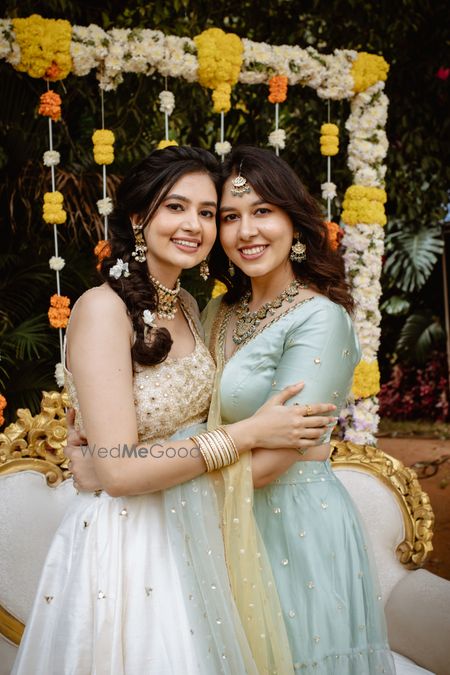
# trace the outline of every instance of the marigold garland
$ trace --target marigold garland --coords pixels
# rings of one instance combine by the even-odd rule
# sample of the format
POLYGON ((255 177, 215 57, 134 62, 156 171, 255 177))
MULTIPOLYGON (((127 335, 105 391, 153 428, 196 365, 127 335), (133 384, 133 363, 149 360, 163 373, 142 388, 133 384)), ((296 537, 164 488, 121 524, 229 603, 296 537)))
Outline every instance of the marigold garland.
POLYGON ((353 380, 352 389, 352 393, 356 399, 365 398, 376 395, 380 390, 380 375, 378 363, 376 360, 369 362, 362 360, 356 367, 353 380))
POLYGON ((387 221, 384 208, 387 197, 385 190, 374 187, 366 187, 359 185, 352 185, 346 191, 343 204, 342 220, 348 225, 354 226, 360 223, 385 225, 387 221))
POLYGON ((54 328, 64 328, 67 326, 70 314, 70 307, 69 309, 70 299, 66 296, 62 296, 55 293, 50 299, 50 307, 48 311, 49 324, 54 328))
POLYGON ((46 223, 56 225, 63 224, 67 218, 67 214, 63 207, 63 196, 58 190, 53 192, 46 192, 44 195, 43 218, 46 223))
POLYGON ((41 115, 50 117, 54 122, 61 120, 61 98, 55 91, 49 90, 40 96, 40 104, 37 112, 41 115))
POLYGON ((338 138, 339 131, 337 125, 329 123, 321 125, 320 149, 323 156, 333 156, 337 154, 339 150, 339 136, 338 138))
POLYGON ((94 146, 94 159, 97 164, 104 165, 110 165, 114 160, 114 147, 115 137, 113 132, 108 129, 100 129, 93 132, 92 139, 94 146))
POLYGON ((237 83, 243 59, 243 46, 241 40, 235 33, 225 33, 222 29, 212 28, 204 31, 193 39, 197 48, 198 64, 198 80, 201 85, 213 90, 213 111, 218 113, 223 112, 228 112, 231 106, 231 87, 237 83))
POLYGON ((380 81, 386 81, 389 69, 389 65, 383 57, 365 52, 359 52, 352 65, 352 74, 354 82, 354 92, 357 93, 364 91, 373 85, 380 81))
POLYGON ((286 101, 287 96, 288 84, 288 80, 287 76, 275 75, 270 78, 269 83, 269 93, 268 100, 272 103, 282 103, 286 101))
POLYGON ((327 228, 329 245, 332 250, 337 250, 340 244, 340 241, 343 235, 343 230, 339 226, 339 225, 332 221, 324 221, 327 228))
POLYGON ((7 402, 6 398, 2 395, 0 395, 0 426, 4 425, 5 419, 3 414, 3 410, 7 407, 7 402))
POLYGON ((44 19, 40 15, 34 14, 27 18, 13 18, 12 22, 16 40, 20 48, 21 60, 15 67, 18 71, 25 72, 33 78, 45 78, 53 81, 64 79, 69 73, 72 67, 72 61, 70 53, 72 34, 72 27, 69 21, 58 19, 44 19))
POLYGON ((108 240, 99 240, 94 249, 94 253, 96 256, 98 261, 96 266, 97 270, 100 270, 102 260, 107 257, 111 256, 111 248, 110 244, 108 240))
POLYGON ((176 141, 172 140, 162 140, 158 143, 157 148, 158 149, 164 149, 171 146, 178 146, 178 144, 176 141))

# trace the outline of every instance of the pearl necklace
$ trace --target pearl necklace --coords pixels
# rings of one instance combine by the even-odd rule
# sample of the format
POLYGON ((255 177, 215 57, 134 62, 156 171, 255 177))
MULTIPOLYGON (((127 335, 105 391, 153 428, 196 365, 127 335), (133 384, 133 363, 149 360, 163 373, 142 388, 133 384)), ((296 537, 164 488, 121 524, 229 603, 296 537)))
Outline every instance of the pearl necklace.
POLYGON ((276 309, 280 308, 285 300, 291 304, 301 289, 308 288, 308 285, 295 280, 284 291, 273 300, 264 304, 256 311, 250 312, 249 307, 249 302, 251 295, 250 291, 245 294, 238 303, 236 310, 237 321, 233 330, 232 338, 234 343, 238 345, 252 337, 258 326, 269 314, 274 315, 276 309))
POLYGON ((157 317, 161 319, 173 320, 177 311, 178 311, 177 301, 181 285, 178 278, 174 289, 170 289, 166 287, 154 277, 150 274, 150 278, 156 289, 158 298, 157 317))

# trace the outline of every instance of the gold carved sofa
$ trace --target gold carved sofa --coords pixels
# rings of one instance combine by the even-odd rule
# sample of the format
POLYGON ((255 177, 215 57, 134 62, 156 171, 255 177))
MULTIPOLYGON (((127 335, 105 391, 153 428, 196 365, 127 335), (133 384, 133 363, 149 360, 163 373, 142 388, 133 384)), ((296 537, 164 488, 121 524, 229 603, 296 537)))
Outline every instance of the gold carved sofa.
MULTIPOLYGON (((450 582, 419 568, 432 548, 431 542, 434 517, 427 495, 422 491, 414 472, 393 458, 375 448, 338 442, 334 444, 333 467, 357 504, 366 527, 380 579, 391 646, 393 651, 398 675, 450 675, 450 582)), ((66 435, 64 416, 65 398, 56 392, 44 393, 39 414, 33 417, 28 410, 19 410, 17 422, 6 428, 0 440, 0 675, 9 675, 24 626, 32 604, 39 577, 51 539, 75 494, 71 479, 67 480, 67 463, 63 453, 66 435)))

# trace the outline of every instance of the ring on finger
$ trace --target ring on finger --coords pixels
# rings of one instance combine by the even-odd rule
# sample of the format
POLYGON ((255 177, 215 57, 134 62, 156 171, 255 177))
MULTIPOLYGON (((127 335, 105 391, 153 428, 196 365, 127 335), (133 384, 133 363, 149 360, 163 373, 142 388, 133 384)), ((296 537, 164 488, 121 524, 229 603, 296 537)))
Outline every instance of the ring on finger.
POLYGON ((305 412, 305 416, 311 416, 313 413, 311 405, 307 404, 305 406, 306 410, 305 412))

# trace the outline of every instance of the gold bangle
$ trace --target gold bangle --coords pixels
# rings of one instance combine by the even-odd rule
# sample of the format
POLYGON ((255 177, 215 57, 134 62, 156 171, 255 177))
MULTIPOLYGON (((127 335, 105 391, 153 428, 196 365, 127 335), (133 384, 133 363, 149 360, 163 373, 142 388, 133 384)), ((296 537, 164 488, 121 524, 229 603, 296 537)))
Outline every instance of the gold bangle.
POLYGON ((233 440, 226 430, 221 427, 215 430, 190 437, 190 439, 199 449, 205 462, 208 473, 217 470, 234 463, 239 460, 239 455, 235 444, 233 440))

